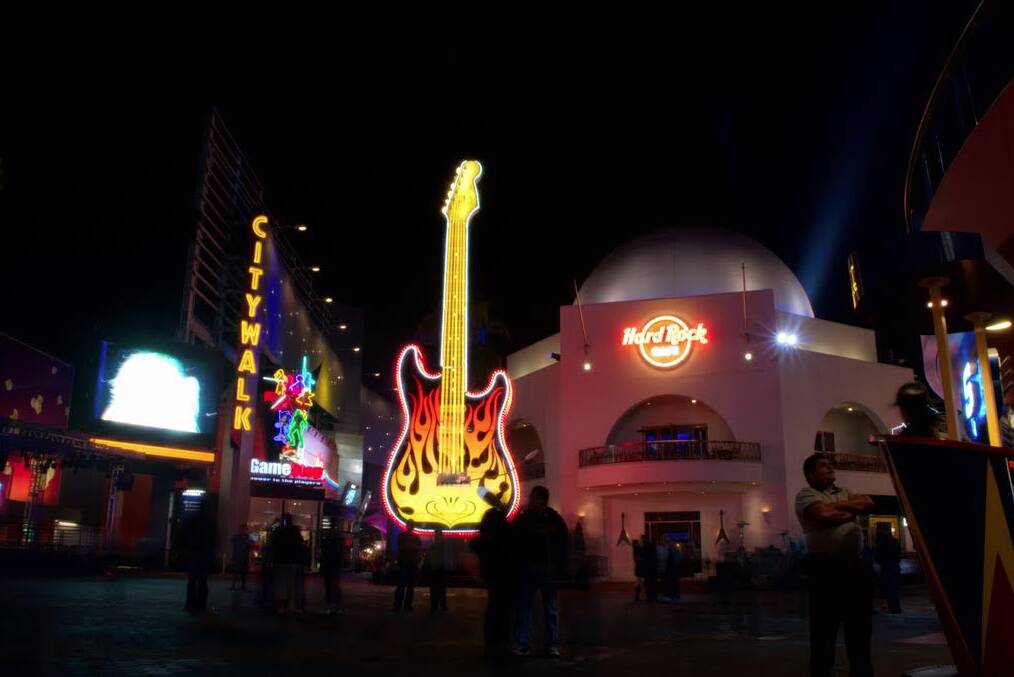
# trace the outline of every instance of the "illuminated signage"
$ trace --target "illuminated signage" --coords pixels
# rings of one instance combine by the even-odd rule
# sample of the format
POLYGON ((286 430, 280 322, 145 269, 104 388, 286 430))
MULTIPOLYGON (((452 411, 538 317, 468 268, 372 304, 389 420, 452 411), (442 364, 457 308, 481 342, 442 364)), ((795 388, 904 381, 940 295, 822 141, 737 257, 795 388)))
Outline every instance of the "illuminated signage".
POLYGON ((251 395, 256 395, 259 349, 258 349, 262 326, 258 320, 261 310, 262 296, 260 292, 260 283, 264 270, 262 264, 267 233, 264 229, 268 221, 267 216, 259 215, 252 220, 251 226, 254 237, 251 264, 248 268, 249 279, 243 302, 244 314, 240 321, 240 339, 235 401, 233 416, 233 429, 246 433, 252 430, 252 414, 251 395))
POLYGON ((491 506, 480 497, 480 490, 494 494, 511 519, 520 507, 520 482, 504 433, 505 421, 511 405, 512 387, 506 372, 494 371, 485 390, 477 392, 468 391, 468 235, 470 219, 479 208, 478 182, 483 167, 476 161, 465 161, 459 165, 442 211, 446 220, 440 366, 440 374, 428 373, 418 346, 407 346, 398 358, 395 375, 403 416, 403 430, 389 456, 381 484, 383 503, 391 520, 403 528, 411 519, 420 533, 431 533, 439 526, 447 535, 462 536, 476 534, 484 514, 491 506))
POLYGON ((682 319, 673 315, 664 315, 652 318, 642 328, 628 327, 623 330, 622 346, 637 346, 642 358, 650 365, 661 368, 672 368, 684 362, 690 354, 694 343, 708 344, 707 329, 701 322, 692 328, 682 319))
POLYGON ((986 419, 986 403, 981 374, 979 370, 977 361, 971 360, 965 362, 962 371, 962 411, 967 433, 970 439, 977 442, 988 442, 986 419))
POLYGON ((277 462, 262 461, 257 459, 251 459, 250 470, 250 479, 254 482, 268 483, 295 486, 319 487, 324 479, 325 472, 323 467, 310 467, 297 463, 285 461, 277 462))
POLYGON ((315 379, 307 366, 307 358, 304 354, 300 373, 287 373, 283 370, 277 370, 273 377, 267 377, 263 380, 275 383, 274 393, 268 392, 264 393, 265 401, 271 402, 271 410, 277 412, 278 419, 275 425, 277 432, 273 440, 282 444, 282 457, 301 459, 305 445, 305 434, 309 426, 307 414, 313 403, 315 379))

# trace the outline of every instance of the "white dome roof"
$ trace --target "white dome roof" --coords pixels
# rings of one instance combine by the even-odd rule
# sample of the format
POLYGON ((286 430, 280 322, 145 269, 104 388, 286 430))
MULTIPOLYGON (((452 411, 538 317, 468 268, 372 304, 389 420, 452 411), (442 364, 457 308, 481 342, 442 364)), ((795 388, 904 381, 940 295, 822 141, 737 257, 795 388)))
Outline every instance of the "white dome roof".
POLYGON ((608 255, 591 273, 580 288, 581 302, 587 304, 662 298, 670 298, 742 291, 742 263, 746 265, 747 290, 774 289, 775 308, 784 312, 813 318, 813 310, 804 288, 789 267, 767 248, 745 235, 717 227, 662 228, 634 239, 608 255))

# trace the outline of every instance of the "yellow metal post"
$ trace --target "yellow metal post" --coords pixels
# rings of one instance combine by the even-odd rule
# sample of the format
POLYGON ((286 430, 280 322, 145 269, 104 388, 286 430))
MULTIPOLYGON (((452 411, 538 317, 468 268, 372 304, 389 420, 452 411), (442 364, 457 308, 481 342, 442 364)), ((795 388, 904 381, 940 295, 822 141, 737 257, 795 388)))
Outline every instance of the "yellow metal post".
POLYGON ((981 312, 967 314, 965 318, 972 322, 974 327, 979 368, 986 406, 987 423, 990 445, 998 447, 1002 446, 997 406, 992 380, 992 374, 989 362, 987 345, 985 333, 985 324, 991 316, 989 313, 981 312))
POLYGON ((958 429, 957 412, 955 408, 953 380, 947 334, 946 321, 943 310, 945 305, 941 290, 950 281, 942 277, 933 277, 921 280, 920 285, 928 290, 929 294, 938 354, 938 361, 944 398, 947 433, 948 439, 958 440, 958 429))

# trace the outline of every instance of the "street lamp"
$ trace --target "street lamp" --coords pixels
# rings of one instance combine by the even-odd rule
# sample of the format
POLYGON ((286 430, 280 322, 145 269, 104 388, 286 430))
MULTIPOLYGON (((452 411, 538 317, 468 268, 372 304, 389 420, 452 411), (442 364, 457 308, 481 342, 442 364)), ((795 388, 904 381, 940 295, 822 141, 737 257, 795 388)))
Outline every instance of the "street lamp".
POLYGON ((325 303, 330 304, 334 302, 334 299, 331 297, 326 297, 323 299, 325 303))
POLYGON ((311 266, 309 269, 311 272, 316 273, 320 272, 321 268, 318 266, 311 266))

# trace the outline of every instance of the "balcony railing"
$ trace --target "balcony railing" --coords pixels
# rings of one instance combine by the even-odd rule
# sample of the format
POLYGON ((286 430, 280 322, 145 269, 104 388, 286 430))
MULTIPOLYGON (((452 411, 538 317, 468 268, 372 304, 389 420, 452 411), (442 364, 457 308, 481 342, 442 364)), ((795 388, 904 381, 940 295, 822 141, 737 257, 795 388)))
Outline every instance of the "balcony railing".
POLYGON ((937 79, 921 116, 909 159, 904 187, 904 215, 910 232, 919 231, 934 194, 968 136, 974 131, 982 117, 1008 84, 1014 64, 1014 52, 1010 48, 1010 32, 1014 22, 1014 11, 1009 3, 980 2, 960 34, 937 79))
POLYGON ((581 467, 616 463, 681 460, 728 461, 759 462, 761 458, 760 443, 729 441, 667 440, 664 441, 625 443, 579 450, 579 463, 581 467))
POLYGON ((833 467, 838 470, 843 470, 867 472, 884 473, 888 472, 883 459, 878 453, 863 454, 851 453, 822 452, 832 459, 833 467))

